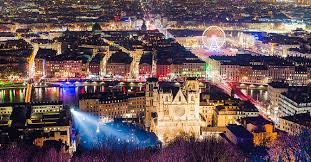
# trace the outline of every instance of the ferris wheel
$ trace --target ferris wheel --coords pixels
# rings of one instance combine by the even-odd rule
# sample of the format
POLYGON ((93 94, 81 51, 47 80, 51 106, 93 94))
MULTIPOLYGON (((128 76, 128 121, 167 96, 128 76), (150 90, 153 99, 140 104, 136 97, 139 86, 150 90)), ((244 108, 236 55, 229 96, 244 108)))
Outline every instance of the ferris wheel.
POLYGON ((226 35, 225 37, 225 32, 220 27, 216 26, 210 26, 203 32, 202 37, 202 41, 205 48, 209 49, 209 51, 216 51, 220 49, 225 43, 226 35))

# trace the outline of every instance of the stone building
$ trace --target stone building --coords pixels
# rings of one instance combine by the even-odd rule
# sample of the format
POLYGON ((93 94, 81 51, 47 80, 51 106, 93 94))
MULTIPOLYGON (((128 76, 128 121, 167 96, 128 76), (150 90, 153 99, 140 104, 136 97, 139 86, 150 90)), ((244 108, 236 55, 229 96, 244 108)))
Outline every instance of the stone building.
POLYGON ((197 137, 199 137, 200 133, 200 112, 199 108, 200 102, 200 92, 199 83, 195 78, 190 78, 182 85, 178 83, 158 83, 158 80, 155 78, 151 78, 147 80, 146 89, 146 100, 145 125, 146 129, 155 132, 159 139, 164 142, 168 142, 177 136, 184 133, 197 137))

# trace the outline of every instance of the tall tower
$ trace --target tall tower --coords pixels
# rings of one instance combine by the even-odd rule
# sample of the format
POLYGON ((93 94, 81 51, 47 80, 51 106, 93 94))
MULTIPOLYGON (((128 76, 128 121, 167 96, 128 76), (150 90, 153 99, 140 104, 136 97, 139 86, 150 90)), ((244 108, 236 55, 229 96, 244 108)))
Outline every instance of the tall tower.
POLYGON ((193 105, 194 114, 193 114, 195 119, 199 119, 199 114, 200 96, 201 90, 200 86, 200 82, 196 79, 198 78, 188 78, 185 83, 184 90, 186 91, 188 103, 193 105))
POLYGON ((185 83, 185 87, 186 91, 191 92, 189 91, 198 92, 200 91, 200 82, 196 79, 198 78, 192 77, 189 78, 188 77, 185 83))
POLYGON ((146 99, 145 120, 145 129, 148 131, 153 131, 152 126, 153 128, 156 121, 157 115, 157 111, 158 97, 159 93, 158 92, 159 89, 158 80, 157 78, 148 78, 146 84, 146 91, 145 95, 146 99))
POLYGON ((152 72, 151 76, 154 77, 156 77, 157 73, 157 53, 155 49, 153 49, 152 54, 152 72))

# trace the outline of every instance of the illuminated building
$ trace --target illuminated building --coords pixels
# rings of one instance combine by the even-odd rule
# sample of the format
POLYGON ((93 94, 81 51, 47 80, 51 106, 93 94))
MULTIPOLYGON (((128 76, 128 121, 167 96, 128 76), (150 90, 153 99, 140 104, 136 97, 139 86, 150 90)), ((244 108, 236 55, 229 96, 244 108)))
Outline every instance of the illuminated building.
POLYGON ((116 76, 120 76, 125 77, 129 76, 130 70, 130 64, 120 63, 108 63, 106 67, 107 67, 107 74, 109 75, 116 76))
POLYGON ((168 79, 170 78, 172 73, 173 73, 173 65, 171 64, 167 64, 169 65, 157 65, 157 77, 160 79, 165 79, 163 80, 168 79))
POLYGON ((46 62, 47 58, 55 57, 57 53, 57 51, 52 49, 42 49, 40 48, 35 56, 34 65, 35 63, 35 76, 36 78, 40 78, 46 76, 47 69, 47 65, 46 62))
POLYGON ((188 60, 182 63, 170 64, 157 64, 156 73, 157 71, 157 77, 161 80, 165 80, 175 78, 179 78, 196 77, 200 78, 201 77, 205 77, 206 75, 205 67, 206 63, 203 62, 195 59, 196 60, 188 60))
POLYGON ((108 75, 117 76, 127 77, 130 75, 131 69, 131 65, 132 59, 127 53, 121 52, 116 52, 115 54, 114 52, 108 60, 108 62, 106 66, 106 71, 108 75))
POLYGON ((293 85, 306 85, 310 83, 311 83, 310 80, 311 78, 308 76, 310 76, 310 72, 309 72, 307 67, 302 66, 298 66, 296 67, 295 68, 295 72, 292 80, 288 81, 293 85))
POLYGON ((177 36, 176 41, 181 44, 186 48, 189 49, 193 49, 203 47, 202 43, 202 39, 201 36, 197 36, 191 37, 187 36, 189 37, 178 37, 177 36))
POLYGON ((240 46, 244 49, 249 49, 254 47, 255 45, 256 40, 254 36, 250 34, 244 33, 242 33, 238 35, 238 42, 240 46))
POLYGON ((213 118, 214 114, 215 104, 206 102, 201 102, 200 105, 200 109, 201 123, 201 127, 211 127, 215 125, 214 122, 213 118))
MULTIPOLYGON (((254 84, 267 84, 273 81, 285 81, 292 85, 305 85, 310 82, 309 77, 308 60, 301 59, 304 61, 295 62, 293 58, 282 58, 274 56, 255 56, 248 54, 239 54, 235 56, 211 56, 208 61, 209 65, 209 72, 214 80, 217 76, 226 81, 233 82, 247 83, 254 84)), ((295 59, 299 60, 298 58, 295 59)))
MULTIPOLYGON (((63 106, 61 102, 50 102, 45 104, 43 103, 32 103, 31 108, 31 114, 30 119, 27 120, 28 129, 31 130, 31 129, 35 131, 39 129, 42 131, 42 137, 39 137, 35 139, 33 143, 38 146, 42 147, 45 141, 52 140, 56 141, 60 141, 67 146, 71 146, 71 127, 70 122, 62 119, 62 116, 66 115, 64 113, 63 106), (61 121, 56 121, 59 120, 61 121)), ((72 149, 74 148, 69 148, 72 149)))
POLYGON ((296 0, 295 3, 303 5, 311 5, 311 1, 309 0, 296 0))
POLYGON ((277 132, 274 129, 274 125, 272 122, 265 119, 261 116, 257 116, 259 117, 248 117, 241 119, 241 122, 244 127, 250 132, 252 133, 253 137, 253 142, 255 146, 268 146, 275 140, 277 136, 277 132))
POLYGON ((239 82, 240 80, 240 66, 235 64, 223 64, 222 63, 221 68, 220 74, 223 79, 230 82, 239 82))
POLYGON ((137 117, 143 112, 145 111, 145 104, 144 95, 143 93, 129 94, 128 95, 115 93, 117 94, 107 93, 94 94, 92 93, 86 93, 88 94, 81 95, 79 99, 79 103, 80 111, 82 112, 86 112, 99 117, 102 119, 109 118, 121 118, 125 115, 128 114, 132 114, 137 117))
POLYGON ((311 116, 309 112, 308 113, 304 113, 287 116, 281 117, 280 116, 279 123, 277 126, 278 128, 279 129, 288 133, 291 135, 297 135, 301 133, 302 131, 307 130, 311 130, 311 116))
POLYGON ((145 78, 147 78, 151 77, 152 73, 152 67, 151 65, 146 63, 143 63, 139 65, 139 75, 145 78))
POLYGON ((240 81, 238 82, 242 83, 246 83, 249 82, 251 78, 250 76, 251 76, 253 72, 252 70, 252 66, 248 65, 242 65, 239 67, 240 75, 239 73, 240 81))
POLYGON ((87 74, 91 75, 98 76, 100 75, 100 65, 96 63, 90 63, 89 66, 89 73, 87 74))
MULTIPOLYGON (((189 57, 189 59, 184 62, 185 63, 179 64, 174 64, 173 67, 173 77, 178 77, 176 78, 182 77, 180 78, 195 77, 199 78, 202 77, 206 77, 206 73, 205 69, 206 63, 198 59, 190 59, 189 57)), ((169 69, 170 68, 166 69, 169 70, 169 69)))
POLYGON ((227 127, 201 127, 201 137, 206 138, 214 138, 221 139, 224 137, 220 136, 225 133, 227 129, 225 128, 227 127))
MULTIPOLYGON (((266 76, 268 76, 270 80, 268 81, 280 81, 287 80, 287 82, 290 82, 290 79, 294 78, 294 73, 297 72, 295 67, 291 64, 290 63, 286 63, 276 62, 275 65, 268 65, 268 70, 266 76)), ((300 83, 300 80, 296 80, 295 83, 300 83)))
MULTIPOLYGON (((10 31, 4 32, 2 31, 0 34, 0 42, 2 42, 10 40, 17 40, 16 34, 14 33, 8 32, 10 31)), ((2 28, 5 26, 1 25, 0 27, 0 31, 2 30, 6 30, 2 28)))
POLYGON ((286 92, 288 89, 289 84, 282 82, 273 82, 268 84, 268 91, 269 105, 269 109, 268 111, 271 117, 273 118, 277 118, 278 110, 279 97, 281 93, 286 92))
MULTIPOLYGON (((64 109, 62 102, 32 102, 28 104, 24 103, 14 104, 0 104, 0 129, 5 130, 10 129, 14 129, 18 130, 17 133, 23 136, 22 140, 33 139, 32 143, 40 147, 42 147, 47 140, 59 141, 64 145, 69 147, 68 152, 72 153, 75 149, 75 145, 71 139, 71 122, 68 113, 67 109, 64 109), (31 138, 27 136, 32 135, 31 138)), ((11 137, 10 133, 4 133, 0 135, 0 142, 10 143, 21 139, 17 139, 15 136, 11 137), (9 137, 9 141, 2 141, 1 139, 6 139, 4 138, 9 137)))
POLYGON ((35 62, 35 70, 36 68, 35 73, 35 77, 41 77, 45 75, 45 67, 46 69, 45 59, 36 59, 35 62))
POLYGON ((148 78, 146 86, 146 102, 145 125, 145 129, 155 132, 159 139, 164 142, 167 142, 173 139, 177 136, 182 133, 186 133, 197 137, 200 135, 200 112, 199 108, 200 100, 200 93, 199 82, 194 79, 188 79, 182 87, 179 83, 172 84, 168 83, 159 84, 157 78, 148 78))
POLYGON ((310 90, 311 90, 310 86, 292 86, 294 87, 289 87, 287 92, 284 92, 280 94, 279 103, 278 102, 279 111, 279 115, 280 117, 284 116, 288 116, 297 114, 311 112, 311 101, 310 90))
POLYGON ((217 106, 214 111, 215 111, 214 115, 215 121, 215 125, 219 127, 224 127, 230 124, 236 124, 237 120, 245 116, 239 111, 239 107, 236 105, 220 105, 222 106, 217 106))
POLYGON ((146 103, 145 99, 145 95, 143 94, 132 94, 127 97, 129 97, 128 100, 128 108, 127 113, 139 115, 139 114, 143 114, 145 111, 146 104, 144 103, 146 103))
MULTIPOLYGON (((71 126, 47 126, 43 128, 43 137, 36 138, 33 143, 37 146, 41 147, 43 146, 45 141, 51 141, 49 140, 57 141, 61 141, 66 145, 68 145, 70 142, 71 126)), ((34 129, 36 129, 35 127, 34 129)))
POLYGON ((76 78, 84 76, 86 76, 86 72, 87 68, 85 64, 83 64, 82 60, 51 60, 47 61, 47 76, 51 78, 76 78))
POLYGON ((23 40, 6 40, 8 41, 4 41, 0 42, 0 68, 1 66, 0 72, 0 76, 4 79, 12 79, 11 76, 15 79, 22 79, 28 75, 28 70, 24 70, 29 68, 28 59, 31 54, 31 49, 28 43, 23 40))
POLYGON ((208 58, 208 68, 209 66, 208 73, 209 71, 208 75, 209 75, 208 77, 212 79, 213 82, 217 82, 216 83, 221 81, 221 77, 218 77, 222 75, 220 75, 221 67, 221 62, 217 60, 212 58, 208 58))
POLYGON ((311 57, 309 53, 307 52, 302 52, 294 50, 289 50, 287 56, 293 57, 297 57, 308 58, 310 59, 311 57))
POLYGON ((90 62, 88 66, 88 75, 97 76, 99 76, 101 71, 101 61, 103 58, 101 54, 97 54, 97 56, 96 54, 90 62))
POLYGON ((263 84, 267 84, 269 82, 268 77, 268 68, 264 65, 255 65, 253 66, 252 67, 252 72, 249 78, 250 78, 250 82, 252 83, 263 84))
POLYGON ((237 124, 238 120, 243 118, 246 117, 255 117, 259 115, 257 108, 250 104, 241 105, 241 104, 234 103, 232 104, 227 104, 216 106, 214 116, 214 120, 215 126, 220 127, 224 127, 230 124, 237 124))
POLYGON ((87 94, 82 96, 79 100, 79 105, 81 113, 82 112, 87 112, 93 115, 96 115, 102 118, 108 117, 113 118, 121 118, 121 116, 127 112, 127 103, 128 105, 127 97, 124 95, 111 96, 110 94, 97 95, 93 94, 87 94))

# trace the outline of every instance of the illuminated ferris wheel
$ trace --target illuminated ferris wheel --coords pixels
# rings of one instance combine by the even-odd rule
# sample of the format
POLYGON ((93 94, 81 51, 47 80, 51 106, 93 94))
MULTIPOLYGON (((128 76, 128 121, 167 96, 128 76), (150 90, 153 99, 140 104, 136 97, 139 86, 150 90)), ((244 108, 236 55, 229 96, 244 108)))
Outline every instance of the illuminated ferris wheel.
POLYGON ((202 37, 202 41, 205 48, 209 49, 209 51, 216 51, 220 49, 225 43, 225 38, 226 40, 225 33, 220 27, 216 26, 210 26, 203 32, 202 37))

